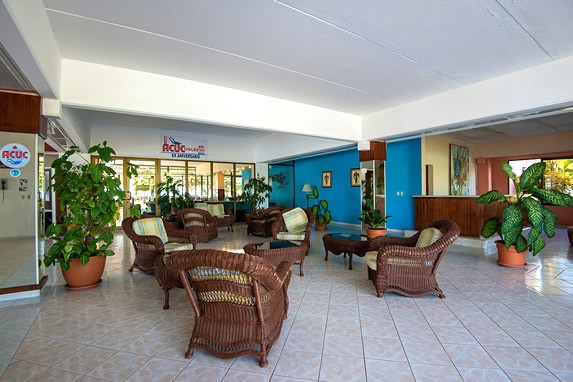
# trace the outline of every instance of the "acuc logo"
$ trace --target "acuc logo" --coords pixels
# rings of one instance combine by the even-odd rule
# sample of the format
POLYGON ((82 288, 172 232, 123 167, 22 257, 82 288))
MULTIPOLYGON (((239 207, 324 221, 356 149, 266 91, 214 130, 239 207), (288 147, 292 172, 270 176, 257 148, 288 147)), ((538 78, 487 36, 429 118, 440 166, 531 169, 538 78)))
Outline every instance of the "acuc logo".
POLYGON ((16 143, 9 143, 2 147, 0 156, 0 160, 6 167, 13 168, 19 168, 23 167, 29 163, 31 155, 29 151, 26 146, 16 143))

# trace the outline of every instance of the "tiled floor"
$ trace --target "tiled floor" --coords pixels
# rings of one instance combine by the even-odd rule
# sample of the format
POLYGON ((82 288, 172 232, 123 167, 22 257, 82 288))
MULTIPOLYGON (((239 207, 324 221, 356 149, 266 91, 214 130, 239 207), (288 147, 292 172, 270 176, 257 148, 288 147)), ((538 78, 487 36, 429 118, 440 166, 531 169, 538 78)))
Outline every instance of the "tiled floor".
MULTIPOLYGON (((294 271, 289 290, 290 310, 279 340, 273 347, 267 368, 260 368, 254 357, 222 360, 198 350, 190 361, 183 357, 192 330, 193 318, 191 309, 182 290, 172 291, 171 310, 162 310, 162 293, 153 276, 126 272, 134 257, 130 244, 120 233, 115 243, 116 256, 109 258, 103 284, 91 291, 67 292, 58 270, 50 270, 50 280, 41 297, 0 303, 0 371, 3 381, 319 381, 573 381, 573 252, 562 229, 542 255, 529 259, 526 269, 510 269, 496 265, 494 255, 484 255, 477 250, 451 246, 439 268, 439 281, 448 298, 442 300, 434 296, 412 299, 389 293, 383 298, 376 298, 362 258, 355 259, 353 272, 347 269, 347 259, 331 255, 326 263, 320 234, 314 233, 310 254, 305 263, 305 277, 294 271)), ((234 234, 221 229, 219 238, 200 247, 235 249, 258 238, 246 235, 245 225, 238 224, 234 234)), ((331 225, 329 232, 349 230, 331 225)))

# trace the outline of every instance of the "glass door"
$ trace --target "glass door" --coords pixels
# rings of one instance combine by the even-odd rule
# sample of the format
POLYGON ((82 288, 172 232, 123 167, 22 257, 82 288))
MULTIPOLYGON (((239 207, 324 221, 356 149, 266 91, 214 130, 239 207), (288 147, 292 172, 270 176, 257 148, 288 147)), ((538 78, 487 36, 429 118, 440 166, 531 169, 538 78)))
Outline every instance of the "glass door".
MULTIPOLYGON (((126 180, 128 184, 129 194, 126 196, 129 197, 129 203, 128 207, 134 205, 139 205, 141 209, 141 213, 155 215, 158 211, 156 207, 156 160, 148 160, 130 159, 129 162, 134 165, 138 166, 137 170, 138 175, 126 180)), ((125 211, 126 217, 129 213, 129 207, 125 211)))

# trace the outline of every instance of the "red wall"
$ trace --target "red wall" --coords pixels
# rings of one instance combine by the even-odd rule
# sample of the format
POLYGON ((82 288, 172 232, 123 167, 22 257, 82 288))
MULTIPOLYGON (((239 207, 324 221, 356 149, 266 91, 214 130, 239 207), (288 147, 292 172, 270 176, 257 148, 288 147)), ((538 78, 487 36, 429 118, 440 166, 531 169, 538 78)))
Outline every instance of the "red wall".
MULTIPOLYGON (((543 154, 539 154, 539 156, 525 155, 488 158, 477 158, 478 163, 476 177, 478 196, 492 189, 496 189, 505 194, 509 194, 509 182, 507 177, 500 166, 502 162, 511 160, 530 159, 542 157, 544 159, 573 157, 573 151, 566 152, 543 154), (485 161, 485 164, 479 166, 479 161, 485 161)), ((566 207, 548 206, 548 208, 558 215, 558 225, 573 226, 573 207, 566 207)))

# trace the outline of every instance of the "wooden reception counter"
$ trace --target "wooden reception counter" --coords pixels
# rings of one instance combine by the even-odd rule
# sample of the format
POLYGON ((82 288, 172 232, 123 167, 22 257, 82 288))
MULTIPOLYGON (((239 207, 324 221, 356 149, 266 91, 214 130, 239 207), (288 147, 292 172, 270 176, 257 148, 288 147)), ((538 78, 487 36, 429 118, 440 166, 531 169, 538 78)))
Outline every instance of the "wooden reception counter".
POLYGON ((418 230, 423 228, 434 221, 445 219, 453 219, 460 226, 461 236, 475 237, 479 238, 482 226, 485 221, 491 217, 497 215, 501 217, 502 210, 504 205, 501 203, 491 204, 480 204, 476 203, 477 196, 414 196, 415 210, 415 225, 418 230))

